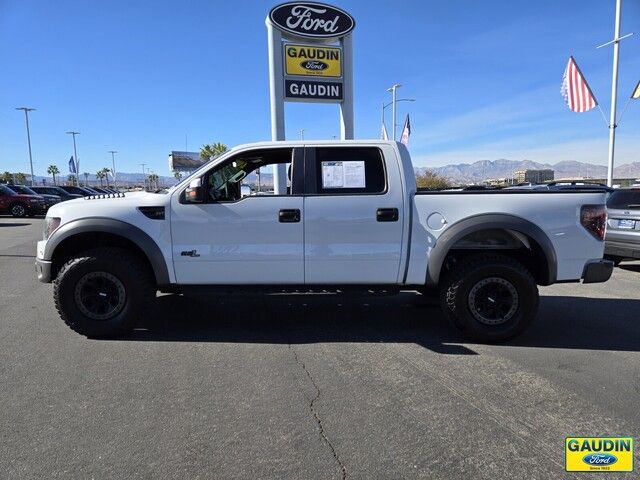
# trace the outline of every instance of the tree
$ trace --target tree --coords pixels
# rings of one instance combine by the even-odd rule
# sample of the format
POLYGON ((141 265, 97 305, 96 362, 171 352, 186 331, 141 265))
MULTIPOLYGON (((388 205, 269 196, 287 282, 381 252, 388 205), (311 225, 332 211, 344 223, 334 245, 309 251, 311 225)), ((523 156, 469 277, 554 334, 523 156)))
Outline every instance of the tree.
POLYGON ((76 183, 76 179, 75 175, 71 174, 67 176, 67 183, 69 183, 71 185, 75 185, 76 183))
POLYGON ((420 188, 432 190, 436 190, 450 188, 451 186, 450 182, 445 178, 438 175, 431 171, 427 170, 425 173, 416 175, 416 180, 418 188, 420 188))
POLYGON ((105 176, 105 174, 103 170, 101 169, 96 172, 96 177, 100 182, 100 186, 104 185, 103 184, 103 179, 105 176))
POLYGON ((4 171, 0 177, 0 180, 5 183, 11 183, 12 181, 12 176, 11 172, 7 171, 4 171))
POLYGON ((109 174, 111 171, 111 169, 104 167, 102 170, 103 174, 104 172, 104 177, 106 180, 107 188, 109 188, 109 174))
POLYGON ((182 179, 183 176, 181 172, 177 171, 175 171, 174 174, 174 176, 178 182, 182 179))
POLYGON ((219 143, 207 144, 203 145, 200 151, 200 157, 203 159, 208 159, 212 157, 215 157, 227 151, 227 146, 223 144, 218 142, 219 143))
POLYGON ((87 187, 88 185, 88 178, 89 174, 88 172, 84 172, 83 175, 85 179, 85 181, 84 186, 87 187))
POLYGON ((157 188, 158 175, 154 173, 151 173, 148 177, 149 186, 149 190, 156 190, 157 188))
POLYGON ((17 184, 21 184, 21 185, 26 183, 26 174, 19 172, 20 173, 16 173, 13 175, 17 184))
POLYGON ((60 172, 57 166, 52 164, 48 167, 47 172, 48 173, 52 175, 54 185, 56 185, 56 175, 60 173, 60 172))

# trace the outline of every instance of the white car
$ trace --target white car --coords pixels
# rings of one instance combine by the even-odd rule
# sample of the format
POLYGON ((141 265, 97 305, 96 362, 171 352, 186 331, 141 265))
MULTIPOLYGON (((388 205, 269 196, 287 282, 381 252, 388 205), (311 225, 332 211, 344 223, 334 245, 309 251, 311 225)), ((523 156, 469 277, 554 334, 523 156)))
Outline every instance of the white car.
POLYGON ((605 191, 585 188, 562 191, 491 190, 418 191, 409 153, 402 144, 388 141, 280 142, 241 145, 210 161, 168 192, 103 195, 65 202, 52 207, 46 216, 44 238, 37 246, 36 271, 41 282, 54 282, 55 304, 63 320, 75 331, 91 337, 121 335, 134 327, 158 291, 189 293, 193 289, 247 288, 264 290, 290 288, 388 290, 439 288, 443 310, 454 326, 479 341, 500 341, 522 332, 538 313, 538 286, 562 282, 604 282, 611 276, 613 262, 602 260, 606 222, 605 191), (291 177, 281 194, 241 196, 241 180, 259 167, 286 164, 291 177))

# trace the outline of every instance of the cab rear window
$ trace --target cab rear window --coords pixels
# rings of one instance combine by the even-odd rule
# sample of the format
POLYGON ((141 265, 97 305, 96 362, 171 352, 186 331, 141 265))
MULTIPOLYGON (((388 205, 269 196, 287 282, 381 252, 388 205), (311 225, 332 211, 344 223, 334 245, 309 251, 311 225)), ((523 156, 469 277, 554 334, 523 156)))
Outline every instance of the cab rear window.
POLYGON ((612 193, 609 198, 607 202, 607 207, 614 209, 640 209, 640 189, 638 190, 618 190, 612 193))

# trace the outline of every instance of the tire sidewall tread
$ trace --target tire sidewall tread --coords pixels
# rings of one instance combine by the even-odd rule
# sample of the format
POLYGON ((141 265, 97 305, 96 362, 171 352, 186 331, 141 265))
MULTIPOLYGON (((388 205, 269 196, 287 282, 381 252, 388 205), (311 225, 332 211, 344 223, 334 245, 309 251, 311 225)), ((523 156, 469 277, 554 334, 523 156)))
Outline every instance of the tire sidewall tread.
POLYGON ((471 339, 487 343, 500 342, 518 335, 524 331, 537 315, 539 300, 537 285, 530 271, 515 259, 504 255, 494 254, 485 254, 466 258, 445 275, 442 282, 440 293, 441 307, 451 324, 465 336, 471 339), (482 324, 473 317, 468 307, 468 294, 471 289, 480 279, 494 276, 506 278, 516 289, 519 299, 518 309, 512 318, 504 324, 493 326, 482 324))
POLYGON ((60 270, 54 282, 54 298, 55 306, 60 316, 67 326, 76 332, 91 338, 103 338, 123 335, 133 329, 142 317, 149 312, 156 290, 152 276, 138 256, 124 249, 112 247, 99 247, 81 253, 67 261, 60 270), (85 316, 78 308, 75 301, 75 288, 78 281, 86 274, 94 271, 103 271, 113 274, 124 284, 127 298, 124 307, 115 317, 102 321, 93 320, 85 316))

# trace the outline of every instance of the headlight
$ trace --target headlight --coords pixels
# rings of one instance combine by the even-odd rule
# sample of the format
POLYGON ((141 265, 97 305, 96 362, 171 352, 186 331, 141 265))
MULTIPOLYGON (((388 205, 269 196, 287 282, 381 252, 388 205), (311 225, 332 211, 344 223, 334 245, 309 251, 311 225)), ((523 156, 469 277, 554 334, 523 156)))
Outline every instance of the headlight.
POLYGON ((43 240, 47 240, 51 235, 59 226, 61 222, 61 217, 46 217, 44 223, 43 240))

